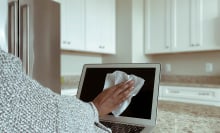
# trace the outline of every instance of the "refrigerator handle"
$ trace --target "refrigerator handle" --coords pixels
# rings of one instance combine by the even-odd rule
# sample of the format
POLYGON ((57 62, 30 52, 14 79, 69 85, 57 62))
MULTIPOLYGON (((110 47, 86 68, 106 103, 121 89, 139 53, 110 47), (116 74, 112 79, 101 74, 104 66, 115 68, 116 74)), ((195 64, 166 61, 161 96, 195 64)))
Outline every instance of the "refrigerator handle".
POLYGON ((30 41, 29 37, 30 35, 29 31, 30 33, 29 24, 30 24, 29 21, 29 8, 28 4, 27 4, 20 6, 20 36, 21 34, 20 39, 20 56, 22 60, 23 64, 23 68, 26 73, 26 74, 30 75, 30 41))
POLYGON ((18 33, 17 35, 18 31, 18 3, 16 0, 14 3, 15 12, 14 10, 14 18, 15 20, 14 23, 15 21, 14 25, 15 29, 14 30, 14 40, 15 54, 17 56, 19 56, 19 48, 18 37, 18 33))
POLYGON ((19 56, 19 53, 18 48, 19 50, 18 41, 18 5, 17 1, 13 1, 11 2, 10 2, 8 6, 9 8, 8 7, 9 11, 9 33, 8 35, 9 39, 9 43, 8 48, 9 46, 9 52, 17 56, 19 56))

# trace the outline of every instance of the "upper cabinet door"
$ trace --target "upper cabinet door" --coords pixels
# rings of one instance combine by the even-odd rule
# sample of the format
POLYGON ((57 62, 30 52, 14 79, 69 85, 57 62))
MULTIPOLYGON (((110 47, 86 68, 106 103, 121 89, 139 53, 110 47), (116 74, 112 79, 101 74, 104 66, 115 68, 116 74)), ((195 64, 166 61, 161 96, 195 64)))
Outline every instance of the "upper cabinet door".
POLYGON ((218 0, 202 0, 203 2, 203 12, 202 10, 203 16, 203 35, 203 43, 204 49, 211 50, 215 50, 220 49, 220 1, 218 0))
POLYGON ((99 19, 100 15, 99 10, 97 5, 99 4, 99 0, 86 0, 86 4, 85 6, 86 10, 85 15, 86 20, 85 22, 86 32, 85 37, 87 46, 86 47, 87 50, 91 50, 94 51, 99 48, 100 43, 99 45, 100 32, 100 27, 99 27, 101 22, 99 22, 99 19))
POLYGON ((165 53, 170 52, 171 45, 172 41, 172 27, 171 22, 172 18, 171 13, 171 0, 146 0, 145 3, 145 15, 146 13, 145 20, 145 47, 146 45, 145 50, 146 54, 157 53, 165 53))
POLYGON ((174 34, 175 42, 172 51, 176 52, 181 51, 181 52, 186 51, 194 51, 201 50, 202 48, 202 5, 200 0, 173 0, 174 8, 174 27, 174 34))
POLYGON ((116 52, 116 37, 116 15, 115 0, 100 0, 100 8, 99 6, 100 12, 100 23, 101 21, 100 28, 100 45, 102 45, 104 47, 103 52, 113 54, 117 53, 116 52))
POLYGON ((85 0, 61 0, 61 48, 65 50, 84 50, 85 48, 85 44, 84 37, 85 31, 84 27, 85 20, 84 16, 85 12, 85 0))
POLYGON ((114 54, 115 52, 115 0, 86 0, 86 14, 85 12, 86 24, 86 50, 94 52, 107 53, 114 54))
POLYGON ((177 52, 180 51, 182 52, 187 51, 185 52, 192 51, 202 51, 215 50, 220 49, 220 41, 219 37, 218 37, 220 33, 218 29, 220 28, 220 14, 219 16, 220 7, 219 0, 183 0, 174 0, 175 7, 174 11, 175 17, 176 18, 174 23, 175 29, 175 34, 176 42, 173 51, 177 52))

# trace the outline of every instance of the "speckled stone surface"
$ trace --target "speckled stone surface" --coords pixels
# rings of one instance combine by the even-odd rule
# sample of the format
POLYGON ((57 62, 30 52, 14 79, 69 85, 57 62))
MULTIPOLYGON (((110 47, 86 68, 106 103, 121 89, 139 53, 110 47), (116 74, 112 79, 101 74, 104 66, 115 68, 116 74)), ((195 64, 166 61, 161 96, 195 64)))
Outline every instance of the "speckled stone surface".
POLYGON ((182 103, 166 101, 159 101, 158 111, 157 124, 156 129, 155 127, 154 133, 220 133, 220 107, 210 106, 201 105, 195 104, 182 103))
POLYGON ((74 88, 78 88, 78 85, 80 80, 80 76, 78 75, 64 75, 66 76, 62 76, 61 79, 61 88, 63 89, 74 88))

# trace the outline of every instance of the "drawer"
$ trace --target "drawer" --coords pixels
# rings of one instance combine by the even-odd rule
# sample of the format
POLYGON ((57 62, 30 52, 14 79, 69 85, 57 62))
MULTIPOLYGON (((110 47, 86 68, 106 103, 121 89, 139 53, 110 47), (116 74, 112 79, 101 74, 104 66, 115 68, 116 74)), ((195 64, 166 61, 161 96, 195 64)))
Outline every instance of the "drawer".
POLYGON ((173 86, 160 86, 160 94, 159 98, 163 100, 168 100, 184 102, 196 103, 213 105, 220 106, 220 89, 214 88, 207 88, 191 87, 173 86))

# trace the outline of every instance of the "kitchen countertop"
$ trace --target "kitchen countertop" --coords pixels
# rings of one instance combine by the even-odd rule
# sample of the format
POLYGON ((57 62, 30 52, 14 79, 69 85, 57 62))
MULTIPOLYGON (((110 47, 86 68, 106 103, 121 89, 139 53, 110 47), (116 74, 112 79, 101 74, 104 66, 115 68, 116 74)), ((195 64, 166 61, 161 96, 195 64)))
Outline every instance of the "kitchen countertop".
POLYGON ((161 101, 160 99, 158 106, 158 114, 157 125, 154 131, 154 133, 220 133, 220 107, 203 105, 185 103, 166 101, 161 101))

